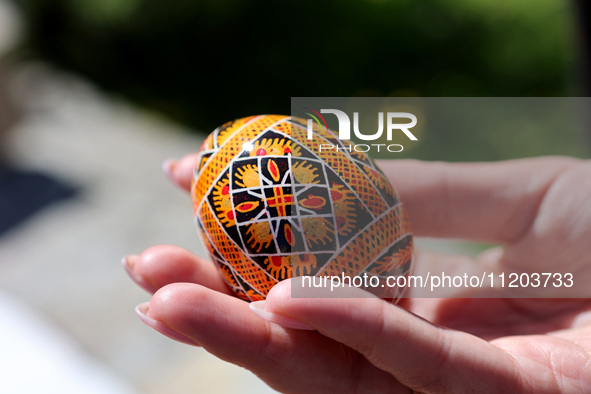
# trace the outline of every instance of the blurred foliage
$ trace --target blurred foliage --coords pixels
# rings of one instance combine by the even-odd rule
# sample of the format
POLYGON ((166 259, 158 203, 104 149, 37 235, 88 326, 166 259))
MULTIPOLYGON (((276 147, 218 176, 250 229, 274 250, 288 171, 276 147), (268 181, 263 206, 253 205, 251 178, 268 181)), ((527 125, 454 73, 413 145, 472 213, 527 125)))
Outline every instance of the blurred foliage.
POLYGON ((578 94, 573 80, 575 59, 573 20, 569 2, 558 0, 518 0, 503 2, 488 0, 300 0, 296 1, 251 0, 14 0, 22 7, 30 22, 30 33, 25 55, 43 58, 63 68, 83 74, 102 87, 198 129, 208 130, 230 119, 260 113, 290 113, 290 96, 557 96, 578 94))

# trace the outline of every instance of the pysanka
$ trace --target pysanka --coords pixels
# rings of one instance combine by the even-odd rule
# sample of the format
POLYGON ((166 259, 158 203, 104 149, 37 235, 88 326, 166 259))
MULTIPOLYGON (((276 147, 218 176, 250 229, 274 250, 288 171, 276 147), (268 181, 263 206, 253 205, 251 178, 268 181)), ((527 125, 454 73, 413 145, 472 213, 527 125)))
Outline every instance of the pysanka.
MULTIPOLYGON (((310 275, 350 277, 369 275, 381 283, 389 276, 406 275, 411 267, 413 241, 409 224, 402 204, 388 180, 366 154, 345 149, 320 151, 319 144, 332 144, 346 148, 348 143, 329 130, 314 126, 314 138, 308 140, 306 120, 278 115, 261 115, 231 121, 217 128, 206 139, 198 156, 191 192, 196 225, 205 246, 228 284, 239 297, 251 301, 263 299, 275 284, 288 277, 310 275)), ((386 298, 397 299, 400 289, 386 289, 379 285, 386 298)))

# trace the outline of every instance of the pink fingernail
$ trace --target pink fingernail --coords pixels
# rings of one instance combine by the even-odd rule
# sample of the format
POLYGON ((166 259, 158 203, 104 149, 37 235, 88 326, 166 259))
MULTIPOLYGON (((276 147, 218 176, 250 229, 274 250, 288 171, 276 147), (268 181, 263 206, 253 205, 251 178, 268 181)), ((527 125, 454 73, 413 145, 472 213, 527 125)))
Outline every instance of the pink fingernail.
POLYGON ((138 316, 143 323, 157 331, 162 334, 174 340, 190 345, 200 347, 200 345, 192 339, 186 336, 175 331, 163 323, 152 318, 148 316, 149 301, 136 306, 135 311, 138 316))
POLYGON ((162 170, 169 181, 175 185, 179 187, 180 187, 179 183, 178 183, 173 174, 173 172, 178 162, 176 159, 168 159, 163 162, 161 166, 162 170))
POLYGON ((136 261, 139 256, 135 255, 130 255, 122 258, 121 262, 125 271, 134 282, 148 292, 152 294, 156 292, 157 288, 148 283, 145 279, 136 273, 133 268, 136 261))
POLYGON ((266 311, 265 308, 266 306, 265 301, 256 301, 250 303, 249 306, 252 312, 253 312, 258 316, 270 322, 275 323, 283 327, 287 328, 303 330, 316 330, 307 324, 291 318, 278 314, 271 312, 266 311))

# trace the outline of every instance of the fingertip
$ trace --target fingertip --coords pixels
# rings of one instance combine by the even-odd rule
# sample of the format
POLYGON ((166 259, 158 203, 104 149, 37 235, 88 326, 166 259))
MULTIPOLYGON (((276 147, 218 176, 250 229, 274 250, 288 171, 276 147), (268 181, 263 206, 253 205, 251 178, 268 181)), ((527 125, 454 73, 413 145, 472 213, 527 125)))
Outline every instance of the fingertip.
POLYGON ((169 159, 164 160, 161 165, 161 168, 164 174, 170 179, 172 176, 173 170, 177 163, 176 159, 169 158, 169 159))
POLYGON ((180 183, 180 182, 176 173, 176 169, 179 162, 175 159, 167 159, 162 162, 161 167, 162 170, 167 179, 174 185, 182 189, 185 189, 184 185, 180 183))
POLYGON ((136 314, 141 321, 148 326, 162 334, 170 338, 179 342, 194 346, 201 346, 191 338, 173 329, 162 321, 158 320, 154 318, 149 314, 150 308, 150 302, 145 302, 137 305, 135 309, 136 314))
POLYGON ((148 292, 148 293, 152 294, 158 289, 150 283, 140 274, 136 270, 138 260, 141 256, 133 255, 129 255, 122 258, 121 263, 125 271, 132 280, 139 286, 148 292))
MULTIPOLYGON (((193 298, 191 297, 187 297, 187 294, 195 292, 195 288, 200 288, 201 286, 189 283, 171 283, 173 284, 168 284, 158 289, 153 296, 150 304, 155 313, 159 316, 162 316, 175 307, 184 305, 187 298, 193 298)), ((200 300, 202 300, 202 297, 194 297, 200 300)))
POLYGON ((171 327, 177 328, 180 326, 184 326, 187 320, 191 320, 192 316, 190 311, 203 301, 203 296, 197 296, 201 293, 198 285, 187 283, 172 283, 164 286, 158 289, 154 294, 149 304, 150 317, 162 322, 171 327))
POLYGON ((164 324, 177 332, 192 338, 210 351, 219 348, 231 351, 228 347, 229 337, 236 343, 241 343, 240 335, 252 335, 258 327, 262 327, 265 324, 248 310, 247 303, 234 297, 219 293, 197 284, 187 283, 176 283, 165 286, 157 291, 151 299, 148 316, 164 324))
POLYGON ((132 280, 141 287, 152 294, 158 289, 172 283, 194 283, 228 295, 235 295, 226 283, 215 264, 210 261, 195 255, 190 251, 175 245, 157 245, 144 250, 141 254, 127 256, 122 259, 122 266, 132 280))
POLYGON ((194 278, 197 265, 202 261, 197 261, 194 255, 189 251, 183 248, 172 245, 158 245, 152 246, 145 250, 137 257, 135 271, 144 276, 156 278, 160 288, 166 284, 183 281, 189 281, 194 278))
POLYGON ((161 167, 165 175, 171 183, 185 191, 189 191, 191 187, 191 184, 195 167, 195 163, 198 155, 194 153, 185 156, 179 160, 175 159, 168 159, 163 162, 161 167))
POLYGON ((146 316, 147 316, 148 311, 149 307, 149 302, 144 302, 139 304, 135 307, 135 311, 138 316, 140 319, 146 316))

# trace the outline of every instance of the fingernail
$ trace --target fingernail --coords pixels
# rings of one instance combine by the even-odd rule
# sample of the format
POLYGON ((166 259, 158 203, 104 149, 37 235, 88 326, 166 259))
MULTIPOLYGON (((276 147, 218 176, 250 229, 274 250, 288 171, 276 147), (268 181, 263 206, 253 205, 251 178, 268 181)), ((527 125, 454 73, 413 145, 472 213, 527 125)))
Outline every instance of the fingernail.
POLYGON ((163 162, 161 166, 162 170, 169 181, 175 185, 180 187, 180 186, 177 181, 173 175, 173 172, 178 162, 176 159, 168 159, 163 162))
POLYGON ((270 322, 275 323, 282 326, 282 327, 303 330, 314 330, 314 328, 304 323, 288 317, 278 314, 271 312, 265 311, 265 301, 254 301, 249 304, 250 309, 258 316, 270 322))
POLYGON ((149 308, 149 302, 145 302, 136 306, 135 311, 138 316, 143 323, 157 331, 162 334, 172 339, 189 345, 196 346, 200 347, 200 345, 192 339, 173 330, 169 327, 163 323, 152 318, 148 316, 149 308))
POLYGON ((148 283, 145 279, 136 273, 133 268, 139 256, 135 255, 131 255, 123 257, 121 261, 124 269, 131 279, 138 285, 148 292, 152 294, 156 292, 157 288, 148 283))

